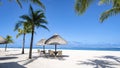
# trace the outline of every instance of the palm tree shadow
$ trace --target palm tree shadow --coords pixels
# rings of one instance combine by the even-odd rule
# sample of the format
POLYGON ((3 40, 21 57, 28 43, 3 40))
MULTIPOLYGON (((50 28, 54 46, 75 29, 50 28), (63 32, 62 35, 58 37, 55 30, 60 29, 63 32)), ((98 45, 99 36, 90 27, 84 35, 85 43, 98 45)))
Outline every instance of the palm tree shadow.
POLYGON ((23 55, 27 54, 29 53, 20 54, 22 53, 18 53, 16 54, 8 54, 5 56, 12 56, 23 55))
POLYGON ((38 59, 40 56, 33 56, 32 59, 25 59, 27 60, 17 61, 20 62, 24 61, 23 65, 26 65, 38 59))
POLYGON ((0 57, 0 60, 4 60, 13 59, 19 58, 17 57, 0 57))
POLYGON ((21 65, 16 62, 10 62, 8 63, 0 63, 0 68, 25 68, 25 67, 21 65))
POLYGON ((103 56, 99 58, 111 59, 115 60, 116 62, 120 63, 120 57, 112 56, 103 56))
POLYGON ((95 59, 91 60, 91 59, 86 60, 88 61, 77 61, 80 62, 76 64, 80 65, 84 64, 87 65, 91 65, 95 67, 93 68, 115 68, 114 65, 118 65, 118 64, 105 60, 101 60, 95 59))

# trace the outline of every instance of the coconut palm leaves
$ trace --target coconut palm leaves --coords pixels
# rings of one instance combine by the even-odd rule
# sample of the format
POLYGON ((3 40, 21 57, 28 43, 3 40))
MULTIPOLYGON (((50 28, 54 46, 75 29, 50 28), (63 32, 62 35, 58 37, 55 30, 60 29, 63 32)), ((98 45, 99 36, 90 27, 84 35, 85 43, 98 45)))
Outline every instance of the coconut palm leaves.
POLYGON ((16 36, 17 39, 20 35, 23 35, 23 43, 22 50, 22 54, 24 54, 24 50, 25 42, 25 37, 27 33, 31 33, 31 25, 30 27, 29 22, 20 21, 16 24, 15 28, 15 32, 17 29, 18 33, 16 36), (23 26, 23 29, 19 28, 22 26, 23 26))
POLYGON ((120 13, 120 7, 116 7, 114 8, 113 8, 102 13, 100 19, 101 23, 102 22, 106 19, 111 16, 116 15, 120 13))
POLYGON ((76 0, 75 5, 75 9, 78 14, 83 14, 89 6, 93 0, 76 0))
POLYGON ((8 35, 7 34, 6 39, 7 43, 6 41, 5 52, 7 49, 7 44, 12 43, 13 43, 12 36, 8 35))
POLYGON ((106 4, 110 4, 114 1, 112 0, 100 0, 99 3, 99 5, 106 4))
MULTIPOLYGON (((113 0, 108 2, 113 4, 112 8, 106 11, 101 14, 100 21, 102 22, 106 19, 111 16, 116 15, 120 13, 120 0, 113 0)), ((108 4, 107 0, 106 2, 103 3, 106 3, 107 2, 108 4)))
MULTIPOLYGON (((120 0, 99 0, 99 4, 101 5, 102 4, 112 4, 112 8, 106 11, 101 14, 100 21, 102 22, 106 19, 111 16, 116 15, 120 13, 120 0)), ((92 1, 96 1, 94 0, 76 0, 75 7, 76 12, 79 14, 83 14, 92 2, 92 1)))
POLYGON ((28 21, 29 23, 30 26, 31 24, 31 29, 32 33, 31 31, 31 37, 30 48, 29 55, 29 59, 31 59, 32 55, 32 48, 33 44, 34 34, 36 28, 43 28, 48 30, 47 25, 46 27, 47 22, 45 18, 44 12, 40 10, 34 11, 31 5, 30 6, 30 14, 28 15, 22 15, 21 17, 24 21, 28 21))
MULTIPOLYGON (((40 0, 7 0, 11 2, 12 1, 16 1, 18 5, 22 8, 22 2, 24 2, 36 4, 40 6, 44 9, 45 9, 45 7, 40 0)), ((0 0, 0 4, 2 1, 3 0, 0 0)))
POLYGON ((29 2, 30 1, 31 3, 38 4, 40 6, 44 9, 45 9, 45 7, 40 0, 17 0, 16 1, 21 8, 22 8, 22 6, 21 2, 29 2))

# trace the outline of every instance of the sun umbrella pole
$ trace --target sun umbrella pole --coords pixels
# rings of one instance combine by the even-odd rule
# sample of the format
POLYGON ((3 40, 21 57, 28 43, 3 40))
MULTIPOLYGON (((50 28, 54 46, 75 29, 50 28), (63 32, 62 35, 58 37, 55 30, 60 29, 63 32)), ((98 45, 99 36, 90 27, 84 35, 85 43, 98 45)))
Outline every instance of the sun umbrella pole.
POLYGON ((55 53, 57 50, 57 45, 55 43, 55 53))
POLYGON ((56 57, 57 53, 57 44, 55 44, 55 53, 54 51, 56 57))
POLYGON ((5 52, 7 49, 7 42, 5 46, 5 52))
POLYGON ((43 44, 43 51, 45 51, 45 46, 43 44))

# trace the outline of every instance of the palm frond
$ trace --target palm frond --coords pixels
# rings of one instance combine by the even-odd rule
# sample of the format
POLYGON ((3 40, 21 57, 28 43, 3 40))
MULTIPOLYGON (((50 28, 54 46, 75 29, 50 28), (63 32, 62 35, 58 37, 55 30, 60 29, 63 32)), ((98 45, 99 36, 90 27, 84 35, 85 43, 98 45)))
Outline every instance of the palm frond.
POLYGON ((30 23, 26 22, 25 24, 24 22, 24 33, 26 34, 27 33, 31 33, 32 31, 32 27, 30 23))
POLYGON ((23 34, 19 33, 16 35, 16 39, 17 38, 23 34))
POLYGON ((43 4, 40 0, 31 0, 31 2, 32 2, 39 5, 45 10, 45 6, 43 4))
POLYGON ((100 0, 98 4, 100 5, 105 4, 109 4, 113 3, 113 0, 100 0))
POLYGON ((75 5, 75 11, 79 14, 83 14, 92 2, 94 0, 76 0, 75 5))
POLYGON ((30 14, 30 16, 34 21, 35 14, 34 16, 34 11, 31 5, 30 6, 29 10, 30 14))
POLYGON ((12 36, 8 35, 6 37, 7 45, 9 43, 13 43, 12 36))
POLYGON ((48 27, 44 25, 40 25, 39 27, 41 27, 49 31, 48 27))
POLYGON ((48 24, 48 23, 45 19, 41 19, 36 22, 38 22, 42 24, 48 24))
POLYGON ((38 19, 45 18, 46 18, 44 13, 40 12, 42 13, 38 14, 36 18, 38 19))
POLYGON ((29 20, 30 22, 31 18, 27 15, 23 15, 19 17, 24 20, 29 20))
MULTIPOLYGON (((22 2, 32 2, 30 3, 36 4, 40 6, 41 6, 41 9, 42 7, 45 11, 45 6, 43 4, 40 0, 15 0, 20 7, 21 9, 22 7, 22 2)), ((13 0, 8 0, 11 1, 13 0)))
POLYGON ((120 7, 120 0, 113 0, 113 7, 120 7))
POLYGON ((18 29, 18 34, 16 35, 16 39, 17 38, 24 33, 24 30, 20 29, 18 29))
POLYGON ((113 8, 107 11, 102 13, 100 17, 100 22, 102 22, 106 19, 111 16, 116 15, 120 13, 120 8, 113 8))
POLYGON ((16 0, 16 1, 20 7, 21 8, 22 8, 22 4, 21 4, 20 0, 16 0))
POLYGON ((15 31, 25 22, 23 21, 19 21, 15 26, 14 32, 15 31))

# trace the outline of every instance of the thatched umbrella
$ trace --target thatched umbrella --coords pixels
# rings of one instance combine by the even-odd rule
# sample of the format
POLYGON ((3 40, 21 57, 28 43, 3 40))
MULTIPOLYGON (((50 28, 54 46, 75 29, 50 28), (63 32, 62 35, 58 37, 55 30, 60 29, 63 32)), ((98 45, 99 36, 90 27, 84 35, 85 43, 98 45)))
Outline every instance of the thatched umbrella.
POLYGON ((7 41, 2 37, 0 35, 0 44, 6 44, 7 41))
POLYGON ((47 40, 46 40, 45 44, 51 45, 55 45, 55 56, 57 53, 57 45, 63 45, 67 44, 67 41, 63 39, 60 35, 56 34, 54 35, 47 40))
POLYGON ((40 39, 42 40, 38 41, 37 45, 42 45, 43 47, 43 51, 45 51, 45 43, 46 39, 40 39))

